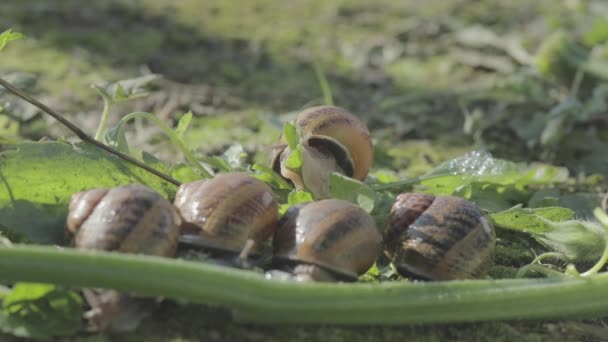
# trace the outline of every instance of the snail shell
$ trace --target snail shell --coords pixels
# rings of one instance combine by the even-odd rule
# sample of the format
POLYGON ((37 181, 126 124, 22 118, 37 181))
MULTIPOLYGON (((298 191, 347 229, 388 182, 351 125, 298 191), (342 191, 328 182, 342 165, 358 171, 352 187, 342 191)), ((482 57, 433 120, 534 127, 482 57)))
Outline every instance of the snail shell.
POLYGON ((210 180, 201 180, 184 184, 179 189, 174 200, 174 204, 180 213, 185 222, 185 230, 191 231, 200 236, 201 242, 208 247, 236 252, 242 252, 246 248, 255 250, 261 248, 263 244, 275 231, 278 220, 278 205, 270 188, 265 183, 246 173, 228 173, 216 177, 210 180))
POLYGON ((177 212, 167 200, 158 193, 151 189, 140 185, 127 185, 109 189, 98 188, 77 193, 72 196, 66 226, 69 231, 75 234, 75 244, 77 248, 144 254, 172 257, 175 253, 180 231, 181 220, 177 212))
MULTIPOLYGON (((109 189, 99 188, 77 193, 72 196, 66 226, 69 231, 75 234, 75 248, 153 255, 171 257, 175 255, 180 233, 181 219, 169 201, 153 190, 139 185, 128 185, 109 189)), ((89 321, 89 331, 127 331, 135 329, 143 318, 149 314, 156 301, 154 299, 135 297, 115 290, 97 289, 83 289, 84 298, 92 308, 83 315, 89 321)))
POLYGON ((435 196, 417 193, 405 193, 398 196, 390 212, 384 237, 386 254, 401 275, 431 280, 444 280, 478 278, 485 275, 492 262, 495 249, 495 231, 482 212, 473 204, 458 197, 446 196, 435 196))
POLYGON ((288 209, 281 219, 273 240, 273 251, 276 259, 286 261, 292 264, 303 264, 296 267, 295 272, 306 272, 314 280, 327 280, 329 272, 335 278, 347 280, 356 280, 357 276, 367 271, 375 261, 381 252, 381 236, 372 217, 359 207, 347 201, 332 199, 317 201, 297 205, 288 209), (324 273, 318 277, 315 273, 324 273))
POLYGON ((281 147, 275 153, 272 163, 273 169, 294 183, 297 189, 308 189, 318 198, 329 198, 328 184, 330 172, 338 172, 358 180, 364 180, 371 167, 373 156, 373 149, 369 131, 366 125, 358 118, 344 109, 332 106, 320 106, 310 108, 299 113, 295 124, 302 150, 302 169, 300 174, 284 167, 283 162, 289 155, 291 151, 286 145, 285 139, 281 137, 279 143, 281 147))

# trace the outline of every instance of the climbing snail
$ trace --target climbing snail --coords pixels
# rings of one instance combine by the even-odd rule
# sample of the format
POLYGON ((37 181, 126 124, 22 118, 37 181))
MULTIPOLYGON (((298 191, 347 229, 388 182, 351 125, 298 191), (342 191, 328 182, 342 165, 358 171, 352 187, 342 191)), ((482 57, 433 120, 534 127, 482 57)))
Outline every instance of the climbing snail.
POLYGON ((267 239, 274 233, 278 220, 278 205, 270 188, 265 183, 246 173, 230 173, 217 176, 210 180, 201 180, 184 184, 178 190, 174 202, 184 221, 184 228, 185 238, 189 235, 205 246, 213 248, 241 253, 241 259, 246 259, 250 251, 259 250, 267 239))
MULTIPOLYGON (((75 248, 85 249, 154 255, 168 257, 174 256, 180 232, 181 219, 169 201, 153 190, 140 185, 129 185, 108 189, 99 188, 73 194, 70 205, 66 228, 75 235, 75 248)), ((137 298, 115 290, 83 289, 83 293, 87 302, 92 308, 84 315, 89 321, 91 330, 129 331, 135 328, 144 317, 148 315, 155 299, 137 298)))
POLYGON ((494 229, 481 211, 473 204, 458 197, 446 196, 435 196, 417 193, 405 193, 398 196, 391 209, 384 237, 385 253, 401 275, 425 280, 444 280, 478 278, 485 275, 492 262, 495 248, 495 236, 494 229))
POLYGON ((329 175, 333 172, 338 172, 358 180, 363 180, 367 175, 371 166, 373 157, 373 150, 369 131, 365 124, 358 118, 344 109, 332 106, 321 106, 310 108, 299 113, 295 124, 301 149, 302 168, 298 172, 285 167, 285 162, 291 152, 283 136, 279 142, 279 148, 275 153, 272 162, 273 169, 284 177, 292 181, 298 190, 307 189, 318 199, 329 198, 329 175))
POLYGON ((381 236, 372 217, 359 207, 347 201, 331 199, 305 203, 289 208, 281 219, 273 240, 274 257, 277 261, 291 266, 298 279, 322 281, 345 280, 353 281, 371 267, 381 252, 381 236))

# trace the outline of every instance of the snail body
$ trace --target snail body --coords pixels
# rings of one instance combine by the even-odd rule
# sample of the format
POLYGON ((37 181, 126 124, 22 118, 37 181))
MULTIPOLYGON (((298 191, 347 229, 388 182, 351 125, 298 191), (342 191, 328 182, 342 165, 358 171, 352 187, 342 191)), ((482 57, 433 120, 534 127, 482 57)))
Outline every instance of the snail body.
MULTIPOLYGON (((65 227, 74 234, 75 247, 79 249, 110 251, 170 257, 175 255, 180 233, 181 219, 169 201, 153 190, 140 185, 129 185, 108 189, 99 188, 73 194, 65 227)), ((116 290, 96 289, 84 289, 83 294, 91 309, 84 314, 89 323, 89 329, 95 331, 129 331, 135 329, 141 320, 148 315, 155 303, 154 299, 134 297, 116 290)))
POLYGON ((319 201, 300 204, 290 208, 281 219, 273 240, 274 255, 276 259, 295 265, 294 272, 305 278, 316 280, 356 280, 357 276, 367 271, 375 261, 381 252, 381 236, 372 217, 359 207, 349 202, 341 200, 329 199, 319 201))
POLYGON ((278 220, 278 205, 270 188, 265 183, 246 173, 230 173, 217 176, 210 180, 201 180, 189 183, 183 184, 177 192, 174 203, 184 220, 184 229, 187 234, 195 234, 202 244, 208 247, 242 253, 242 258, 246 257, 250 250, 259 250, 267 239, 274 233, 278 220))
POLYGON ((283 163, 291 152, 282 136, 279 143, 282 148, 276 151, 272 163, 273 169, 294 183, 295 187, 300 190, 307 189, 318 199, 329 198, 329 175, 333 172, 338 172, 358 180, 363 180, 367 175, 371 166, 373 157, 373 149, 369 131, 365 124, 358 118, 344 109, 333 106, 321 106, 310 108, 299 113, 295 124, 300 144, 302 157, 302 169, 298 172, 288 169, 283 163))
POLYGON ((390 212, 384 237, 386 254, 401 275, 429 280, 445 280, 479 278, 485 275, 492 262, 495 249, 495 232, 488 220, 475 205, 458 197, 446 196, 435 196, 417 193, 405 193, 398 196, 390 212))

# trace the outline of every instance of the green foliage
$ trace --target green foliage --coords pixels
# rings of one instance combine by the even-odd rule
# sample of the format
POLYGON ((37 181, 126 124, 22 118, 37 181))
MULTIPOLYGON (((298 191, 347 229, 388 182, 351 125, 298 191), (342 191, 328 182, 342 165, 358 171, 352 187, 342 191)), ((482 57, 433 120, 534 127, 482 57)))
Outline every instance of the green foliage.
POLYGON ((288 157, 283 161, 282 165, 288 169, 296 171, 299 170, 302 166, 302 147, 297 145, 296 149, 290 150, 288 157))
POLYGON ((256 163, 252 165, 252 170, 257 171, 255 175, 257 178, 272 186, 276 189, 291 189, 292 187, 282 176, 278 174, 271 168, 265 165, 256 163))
POLYGON ((497 227, 536 234, 541 234, 552 230, 551 226, 546 222, 557 222, 571 219, 575 212, 567 208, 555 207, 547 207, 531 209, 532 208, 523 208, 519 205, 510 209, 500 212, 489 214, 493 222, 497 227))
POLYGON ((374 209, 376 195, 373 189, 364 183, 338 173, 334 172, 330 175, 329 188, 330 194, 332 198, 343 199, 355 203, 369 213, 374 209))
POLYGON ((179 120, 177 127, 175 129, 176 134, 182 139, 184 135, 190 124, 192 120, 193 114, 190 110, 189 112, 185 113, 179 120))
POLYGON ((0 34, 0 52, 5 48, 8 43, 15 40, 20 39, 24 36, 22 34, 18 32, 14 32, 10 29, 9 29, 1 33, 0 34))
POLYGON ((151 174, 86 143, 69 144, 58 142, 42 142, 38 143, 25 143, 13 146, 11 150, 5 151, 0 154, 0 215, 2 219, 2 225, 11 233, 20 235, 35 243, 61 243, 63 239, 63 228, 67 211, 67 205, 73 193, 96 187, 109 187, 133 183, 143 184, 151 187, 167 197, 171 197, 176 190, 174 186, 163 181, 151 174))
POLYGON ((82 301, 79 295, 73 291, 66 290, 54 285, 30 283, 16 283, 9 293, 0 298, 2 302, 2 311, 0 311, 0 330, 6 333, 10 333, 20 337, 40 339, 49 339, 53 337, 72 335, 81 329, 82 315, 82 301))
POLYGON ((291 150, 295 150, 298 145, 298 135, 296 127, 293 123, 289 122, 284 123, 283 132, 283 136, 287 142, 288 145, 291 150))
POLYGON ((148 88, 152 83, 160 78, 160 75, 150 74, 139 77, 106 84, 97 84, 92 86, 102 97, 114 103, 118 103, 144 97, 148 95, 148 88))
POLYGON ((507 209, 515 204, 525 202, 531 194, 530 187, 548 185, 563 182, 569 178, 567 169, 544 164, 520 164, 505 160, 492 157, 490 153, 479 151, 474 151, 453 159, 442 164, 420 177, 408 180, 376 185, 373 187, 377 190, 395 189, 399 190, 417 185, 424 191, 436 195, 455 195, 475 202, 484 209, 494 212, 507 209))
POLYGON ((606 244, 606 233, 604 228, 594 222, 570 220, 575 212, 567 208, 551 207, 531 209, 518 206, 502 212, 494 213, 490 215, 494 224, 499 227, 524 232, 530 234, 540 243, 564 256, 570 261, 597 261, 604 251, 606 244))
POLYGON ((298 190, 294 190, 289 193, 288 199, 288 203, 287 203, 289 206, 293 206, 302 203, 311 202, 314 200, 311 193, 304 191, 298 190))

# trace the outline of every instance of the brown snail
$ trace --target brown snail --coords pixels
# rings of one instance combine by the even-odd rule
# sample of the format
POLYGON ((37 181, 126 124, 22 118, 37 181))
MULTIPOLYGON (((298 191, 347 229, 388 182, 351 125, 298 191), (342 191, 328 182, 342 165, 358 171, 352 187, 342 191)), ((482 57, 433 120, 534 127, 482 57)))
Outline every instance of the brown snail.
POLYGON ((241 259, 246 259, 250 251, 259 250, 267 239, 274 233, 278 220, 278 206, 271 188, 261 181, 246 173, 228 173, 216 177, 210 180, 201 180, 181 185, 177 193, 174 202, 184 221, 184 230, 186 234, 195 234, 195 239, 199 239, 202 244, 208 247, 240 253, 241 259))
POLYGON ((338 172, 358 180, 363 180, 367 175, 371 166, 373 157, 373 149, 369 131, 366 125, 358 118, 344 109, 332 106, 321 106, 310 108, 299 113, 295 124, 302 153, 302 169, 298 172, 286 168, 284 162, 291 152, 284 138, 280 137, 279 148, 272 159, 272 166, 275 171, 293 182, 298 190, 306 189, 319 199, 330 197, 328 188, 329 176, 332 172, 338 172))
POLYGON ((308 279, 320 281, 341 280, 356 280, 358 275, 365 273, 375 262, 381 251, 381 236, 372 217, 359 207, 347 201, 331 199, 314 202, 303 203, 290 208, 281 219, 273 240, 273 247, 275 259, 293 266, 293 272, 302 280, 308 279))
POLYGON ((69 231, 75 234, 75 244, 77 248, 153 255, 171 257, 175 254, 180 231, 181 220, 177 212, 167 200, 154 190, 138 185, 128 185, 109 189, 98 188, 74 194, 71 201, 66 225, 69 231))
POLYGON ((435 280, 469 279, 483 277, 492 263, 495 249, 495 233, 492 226, 484 215, 474 204, 458 197, 433 195, 417 193, 405 193, 398 196, 391 209, 384 237, 386 254, 401 275, 420 279, 435 280))
MULTIPOLYGON (((73 194, 70 205, 66 228, 75 235, 75 247, 81 249, 111 251, 171 257, 175 254, 180 232, 181 218, 169 201, 153 190, 140 185, 129 185, 108 189, 99 188, 73 194)), ((84 315, 89 321, 91 330, 99 331, 103 330, 120 331, 133 330, 148 313, 153 304, 154 299, 135 298, 127 294, 113 290, 84 289, 83 293, 87 302, 92 308, 84 315)))

